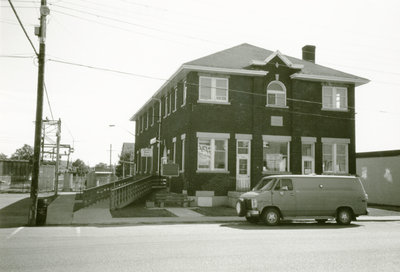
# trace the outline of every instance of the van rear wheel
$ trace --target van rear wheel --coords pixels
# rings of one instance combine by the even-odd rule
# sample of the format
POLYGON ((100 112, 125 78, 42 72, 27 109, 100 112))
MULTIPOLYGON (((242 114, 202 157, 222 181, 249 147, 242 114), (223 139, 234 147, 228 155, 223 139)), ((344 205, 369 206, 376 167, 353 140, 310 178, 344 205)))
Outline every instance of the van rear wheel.
POLYGON ((350 209, 346 208, 341 208, 343 209, 338 210, 336 218, 337 223, 341 225, 349 225, 351 223, 352 217, 352 213, 350 209))
POLYGON ((270 226, 275 226, 279 224, 280 222, 280 215, 277 209, 273 208, 267 208, 267 209, 263 211, 261 215, 262 221, 266 224, 270 226))

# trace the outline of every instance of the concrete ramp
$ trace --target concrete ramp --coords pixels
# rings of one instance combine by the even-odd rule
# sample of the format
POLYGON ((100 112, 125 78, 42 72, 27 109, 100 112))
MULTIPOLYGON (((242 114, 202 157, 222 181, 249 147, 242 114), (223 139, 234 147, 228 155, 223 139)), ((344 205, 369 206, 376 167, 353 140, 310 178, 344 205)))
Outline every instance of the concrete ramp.
POLYGON ((77 194, 63 194, 59 196, 55 200, 54 199, 48 207, 47 214, 46 224, 51 225, 57 225, 59 224, 64 225, 72 223, 73 215, 73 211, 76 195, 77 194))

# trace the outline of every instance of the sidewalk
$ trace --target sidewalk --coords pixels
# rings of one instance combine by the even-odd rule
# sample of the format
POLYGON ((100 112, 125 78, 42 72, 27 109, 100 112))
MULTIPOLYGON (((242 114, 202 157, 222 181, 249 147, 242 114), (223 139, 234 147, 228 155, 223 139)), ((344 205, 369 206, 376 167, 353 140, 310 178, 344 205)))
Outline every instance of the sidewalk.
MULTIPOLYGON (((195 211, 193 207, 189 208, 169 207, 163 209, 171 216, 143 217, 113 217, 109 209, 109 200, 105 200, 88 207, 78 210, 74 212, 75 194, 67 194, 62 193, 48 206, 46 225, 52 226, 59 225, 129 225, 152 224, 172 224, 195 223, 225 223, 246 222, 245 218, 234 216, 220 216, 222 213, 210 213, 218 216, 206 216, 195 211)), ((0 227, 13 227, 26 225, 28 216, 28 211, 30 203, 29 194, 0 194, 0 227)), ((369 216, 360 216, 357 221, 400 221, 400 211, 394 211, 386 210, 374 207, 369 209, 369 216)), ((155 210, 161 211, 159 208, 152 208, 155 210)), ((214 210, 213 208, 208 208, 214 210)))

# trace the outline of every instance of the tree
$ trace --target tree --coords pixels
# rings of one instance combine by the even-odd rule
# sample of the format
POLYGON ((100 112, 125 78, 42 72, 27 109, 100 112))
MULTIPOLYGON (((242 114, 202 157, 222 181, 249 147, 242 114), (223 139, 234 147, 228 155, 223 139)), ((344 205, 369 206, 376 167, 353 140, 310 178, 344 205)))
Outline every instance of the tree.
POLYGON ((34 153, 33 149, 30 145, 26 144, 24 144, 24 146, 16 150, 15 153, 11 155, 10 159, 17 160, 32 160, 33 158, 33 153, 34 153))
POLYGON ((110 171, 110 168, 108 164, 100 162, 101 163, 96 164, 95 167, 95 171, 104 171, 102 172, 110 171))
POLYGON ((120 155, 120 159, 117 166, 116 165, 116 170, 115 172, 116 176, 121 177, 123 176, 123 168, 125 168, 125 175, 129 174, 130 164, 122 163, 122 161, 128 162, 132 160, 130 158, 131 154, 129 153, 125 153, 122 155, 120 155))
POLYGON ((0 153, 0 160, 7 160, 7 155, 3 154, 5 153, 0 153))
POLYGON ((89 167, 81 160, 80 159, 76 159, 72 164, 73 169, 74 167, 75 172, 78 176, 82 176, 86 175, 89 171, 89 167))

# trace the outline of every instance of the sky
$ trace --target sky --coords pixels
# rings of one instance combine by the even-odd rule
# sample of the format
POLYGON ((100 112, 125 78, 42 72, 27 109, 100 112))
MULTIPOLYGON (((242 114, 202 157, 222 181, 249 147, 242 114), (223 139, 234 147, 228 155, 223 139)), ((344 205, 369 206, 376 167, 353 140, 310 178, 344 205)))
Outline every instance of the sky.
MULTIPOLYGON (((369 79, 369 83, 356 88, 356 152, 362 152, 400 149, 400 68, 400 32, 399 1, 343 0, 330 1, 310 0, 250 1, 172 0, 48 0, 50 11, 47 21, 45 80, 48 98, 44 98, 43 118, 54 120, 62 119, 61 143, 73 146, 72 160, 80 159, 92 166, 100 162, 110 163, 110 144, 112 161, 116 164, 123 142, 134 142, 134 123, 128 120, 183 63, 244 43, 250 44, 301 59, 301 48, 306 44, 316 45, 316 63, 322 65, 369 79)), ((0 152, 9 156, 25 144, 33 146, 36 105, 38 69, 33 50, 7 0, 0 0, 0 152)), ((34 46, 39 50, 39 42, 34 33, 34 26, 38 24, 40 0, 13 0, 13 4, 34 46)))

